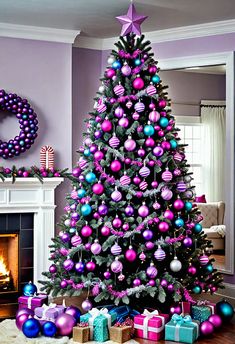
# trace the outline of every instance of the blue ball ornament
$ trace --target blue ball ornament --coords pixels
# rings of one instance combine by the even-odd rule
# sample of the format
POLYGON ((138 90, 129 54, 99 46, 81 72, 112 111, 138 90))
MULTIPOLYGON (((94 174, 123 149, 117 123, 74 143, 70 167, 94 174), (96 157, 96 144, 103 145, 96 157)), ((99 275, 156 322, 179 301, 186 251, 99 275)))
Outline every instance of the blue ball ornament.
POLYGON ((212 264, 207 264, 209 265, 206 265, 205 269, 208 273, 212 273, 214 268, 213 268, 212 264))
POLYGON ((179 218, 175 220, 175 224, 177 228, 183 227, 184 225, 184 220, 180 218, 179 218))
POLYGON ((157 74, 152 77, 152 82, 155 83, 159 83, 160 81, 160 79, 159 74, 158 76, 157 74))
POLYGON ((146 125, 144 128, 144 134, 147 136, 152 136, 154 134, 155 130, 153 126, 151 125, 146 125))
POLYGON ((202 225, 198 223, 196 223, 194 227, 194 232, 198 234, 199 233, 202 231, 202 225))
POLYGON ((141 64, 141 60, 139 59, 135 59, 134 62, 135 66, 140 66, 141 64))
POLYGON ((116 70, 121 68, 122 66, 121 62, 118 60, 117 60, 113 62, 112 67, 112 68, 116 70))
POLYGON ((159 121, 159 123, 162 128, 166 128, 167 127, 169 122, 167 118, 165 117, 161 117, 159 121))
POLYGON ((176 149, 178 145, 177 141, 173 139, 171 141, 170 139, 170 144, 172 149, 176 149))
POLYGON ((194 286, 192 290, 194 294, 200 294, 202 292, 202 288, 198 285, 194 286))
POLYGON ((86 181, 91 184, 92 183, 94 183, 96 179, 96 175, 92 172, 88 172, 85 177, 86 181))
POLYGON ((83 216, 87 216, 91 214, 92 210, 91 206, 88 204, 84 204, 83 206, 82 204, 81 211, 81 212, 83 216))
POLYGON ((223 322, 229 322, 232 318, 234 314, 234 310, 231 304, 225 300, 221 301, 216 304, 216 313, 222 318, 223 322))
POLYGON ((90 149, 86 148, 88 149, 85 149, 83 153, 85 155, 83 156, 89 157, 91 154, 90 149))
POLYGON ((23 287, 23 293, 25 296, 29 296, 30 297, 34 295, 36 292, 37 294, 37 288, 35 284, 34 285, 31 281, 23 287))
POLYGON ((26 320, 22 327, 22 331, 26 337, 31 338, 36 338, 38 335, 40 331, 40 325, 39 321, 33 318, 26 320))
POLYGON ((188 201, 185 202, 185 208, 187 212, 188 210, 188 212, 192 210, 192 203, 188 201))
POLYGON ((69 233, 72 234, 74 234, 76 232, 76 228, 73 228, 73 227, 69 229, 69 233))
POLYGON ((42 326, 42 330, 41 328, 42 335, 46 336, 47 337, 54 337, 57 331, 57 327, 56 326, 53 322, 49 321, 45 322, 42 326))
POLYGON ((86 193, 86 190, 83 189, 79 189, 77 192, 78 198, 80 198, 80 199, 84 197, 85 197, 86 193))

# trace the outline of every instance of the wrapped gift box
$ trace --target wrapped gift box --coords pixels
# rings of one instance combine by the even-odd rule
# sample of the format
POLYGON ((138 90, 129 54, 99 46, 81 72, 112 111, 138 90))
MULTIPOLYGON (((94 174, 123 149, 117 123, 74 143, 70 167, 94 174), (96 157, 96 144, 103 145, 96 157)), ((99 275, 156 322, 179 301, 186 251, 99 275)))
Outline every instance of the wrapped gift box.
POLYGON ((115 314, 117 322, 123 323, 128 317, 133 318, 135 317, 133 316, 140 314, 139 312, 127 306, 123 305, 124 306, 113 307, 110 311, 109 309, 109 314, 115 314))
POLYGON ((58 316, 59 315, 63 313, 65 309, 64 306, 61 305, 51 304, 48 306, 44 304, 40 307, 35 308, 34 312, 36 317, 41 320, 47 320, 54 321, 58 316))
POLYGON ((191 314, 193 319, 199 321, 200 323, 207 320, 212 314, 215 314, 215 308, 216 304, 211 303, 208 301, 198 301, 197 304, 192 306, 192 310, 191 314))
POLYGON ((90 336, 91 340, 97 341, 99 342, 103 342, 109 339, 109 329, 111 326, 116 320, 116 314, 109 314, 109 313, 107 309, 102 309, 100 310, 96 308, 94 308, 85 314, 80 317, 80 323, 89 323, 90 331, 90 336))
POLYGON ((73 328, 73 342, 77 342, 82 343, 88 342, 90 338, 90 331, 89 326, 76 326, 74 327, 73 328))
POLYGON ((29 296, 24 296, 24 295, 19 297, 18 299, 19 309, 21 309, 27 307, 33 310, 37 307, 39 307, 43 305, 48 303, 48 296, 45 294, 39 294, 31 297, 29 296))
POLYGON ((191 313, 192 303, 187 301, 183 301, 181 302, 180 303, 180 304, 182 312, 183 315, 187 315, 187 314, 191 315, 191 313))
POLYGON ((186 315, 188 316, 183 317, 177 314, 173 314, 171 321, 166 324, 165 329, 165 340, 191 344, 195 342, 197 339, 199 335, 199 326, 198 322, 193 321, 191 317, 192 316, 186 315))
POLYGON ((141 338, 143 338, 151 340, 159 340, 163 337, 165 325, 168 320, 169 316, 166 314, 159 314, 158 311, 149 312, 146 309, 142 315, 136 315, 134 318, 134 324, 135 336, 141 338))
POLYGON ((121 327, 112 326, 110 329, 109 334, 110 332, 110 340, 121 344, 126 342, 126 341, 130 340, 131 336, 131 332, 132 328, 131 326, 127 326, 121 327))

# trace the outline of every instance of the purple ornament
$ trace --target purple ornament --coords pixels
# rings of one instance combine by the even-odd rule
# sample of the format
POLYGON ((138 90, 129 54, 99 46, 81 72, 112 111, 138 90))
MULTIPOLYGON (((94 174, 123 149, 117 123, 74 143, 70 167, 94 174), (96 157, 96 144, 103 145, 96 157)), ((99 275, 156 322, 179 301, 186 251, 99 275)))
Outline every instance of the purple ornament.
POLYGON ((118 260, 114 260, 116 261, 112 262, 111 267, 112 272, 117 273, 121 272, 123 268, 123 267, 122 263, 118 260))
POLYGON ((153 265, 152 265, 148 267, 146 271, 147 276, 150 278, 155 278, 157 276, 158 272, 155 266, 153 265))
POLYGON ((49 272, 52 273, 56 273, 57 272, 57 268, 55 264, 52 264, 49 268, 49 272))
POLYGON ((156 260, 161 261, 165 259, 166 258, 166 254, 164 250, 160 247, 154 252, 154 256, 156 260))
POLYGON ((168 284, 167 289, 169 292, 173 292, 174 290, 174 285, 172 284, 168 284))
POLYGON ((131 68, 128 64, 124 64, 124 65, 121 69, 122 74, 125 76, 129 76, 131 73, 131 68))
POLYGON ((151 230, 147 229, 142 233, 142 234, 145 240, 149 241, 150 240, 153 238, 153 232, 151 230))
POLYGON ((128 128, 129 124, 129 120, 125 117, 122 117, 120 120, 119 118, 118 125, 124 128, 128 128))
POLYGON ((87 312, 92 309, 92 302, 91 304, 90 300, 87 299, 83 301, 81 306, 84 311, 87 312))
POLYGON ((132 84, 134 89, 139 90, 143 89, 144 87, 144 80, 140 77, 136 77, 138 78, 135 78, 132 84))
POLYGON ((116 74, 115 70, 110 68, 111 69, 106 70, 106 73, 105 73, 108 78, 111 79, 112 79, 112 77, 116 75, 116 74))
POLYGON ((148 147, 154 147, 155 146, 155 142, 153 138, 152 137, 148 137, 145 141, 145 146, 148 147))
POLYGON ((165 288, 166 287, 168 286, 168 283, 166 279, 162 279, 160 285, 161 283, 161 286, 165 288))
POLYGON ((162 189, 161 196, 162 198, 167 201, 171 199, 173 196, 173 195, 172 191, 168 189, 164 189, 163 191, 162 189))
POLYGON ((98 207, 98 211, 101 216, 103 216, 107 215, 108 211, 108 207, 104 204, 102 204, 98 207))
POLYGON ((174 214, 171 210, 167 209, 164 213, 164 217, 167 219, 172 220, 174 219, 174 214))
POLYGON ((170 309, 170 313, 173 314, 181 314, 182 311, 180 306, 178 305, 174 305, 176 306, 172 306, 170 309))
POLYGON ((180 210, 184 208, 184 202, 180 199, 178 199, 174 201, 173 205, 176 210, 180 210))
POLYGON ((153 150, 153 154, 157 157, 159 157, 163 155, 164 151, 162 147, 158 146, 156 146, 153 150))
POLYGON ((214 331, 214 327, 213 325, 210 321, 206 320, 207 321, 203 321, 200 325, 200 334, 204 336, 208 336, 211 335, 214 331))
POLYGON ((65 232, 65 234, 64 232, 61 238, 61 240, 65 243, 66 243, 70 241, 70 237, 69 233, 65 232))
POLYGON ((108 120, 104 120, 102 124, 101 125, 101 129, 105 132, 109 132, 111 131, 113 126, 112 127, 112 122, 108 120))
POLYGON ((104 277, 106 280, 110 279, 111 275, 112 274, 108 271, 104 272, 104 277))
POLYGON ((20 315, 16 317, 16 325, 19 330, 22 331, 22 328, 24 324, 31 316, 30 314, 24 313, 25 314, 20 314, 20 315))
POLYGON ((163 221, 159 223, 158 227, 160 232, 167 232, 169 229, 169 224, 167 222, 163 221))
POLYGON ((68 314, 69 314, 75 318, 76 322, 78 322, 80 318, 81 313, 79 309, 80 308, 78 308, 74 306, 70 306, 66 308, 65 313, 68 314))
POLYGON ((153 249, 155 245, 154 244, 153 242, 149 241, 145 243, 145 247, 149 250, 153 249))
POLYGON ((116 256, 120 255, 122 251, 122 249, 116 242, 111 248, 111 253, 116 256))
POLYGON ((75 235, 71 238, 71 242, 72 246, 76 247, 77 246, 81 244, 82 242, 82 240, 80 236, 76 235, 75 235))
POLYGON ((140 24, 147 18, 147 16, 139 15, 136 13, 135 7, 133 3, 130 3, 127 14, 125 15, 120 16, 116 17, 119 22, 121 23, 122 27, 121 36, 124 36, 132 32, 137 35, 140 36, 141 34, 140 24))
POLYGON ((133 139, 129 138, 124 142, 124 146, 127 151, 134 151, 136 147, 136 143, 133 139))
POLYGON ((70 314, 62 313, 56 318, 55 323, 55 324, 57 328, 57 334, 61 336, 70 336, 73 330, 73 328, 76 324, 76 319, 71 315, 70 314))
POLYGON ((185 247, 191 247, 193 243, 193 241, 190 237, 186 237, 185 239, 184 237, 183 243, 185 247))
POLYGON ((104 153, 102 151, 98 150, 99 151, 96 151, 94 155, 94 159, 98 161, 102 160, 104 157, 104 153))
POLYGON ((98 240, 94 242, 91 246, 91 252, 95 255, 97 255, 101 252, 102 248, 100 244, 99 245, 98 240))
POLYGON ((91 242, 90 244, 89 242, 84 245, 84 246, 87 251, 89 251, 91 247, 91 242))
POLYGON ((92 190, 94 194, 99 195, 103 194, 104 190, 104 186, 100 183, 96 183, 92 186, 92 190))
POLYGON ((104 236, 109 236, 110 234, 110 228, 106 226, 103 226, 101 229, 101 234, 104 236))
POLYGON ((134 184, 138 185, 139 183, 140 185, 141 180, 139 176, 135 176, 133 179, 134 184))
POLYGON ((81 261, 75 264, 75 270, 79 273, 83 273, 85 268, 84 262, 83 264, 81 261))
POLYGON ((67 287, 68 284, 66 280, 62 280, 60 283, 60 287, 63 289, 67 287))
POLYGON ((111 198, 114 202, 118 202, 122 199, 122 195, 119 191, 115 190, 113 193, 112 191, 111 198))
POLYGON ((16 318, 23 314, 26 314, 30 316, 34 316, 34 311, 32 309, 25 307, 26 308, 19 309, 16 313, 16 318))
POLYGON ((134 208, 130 205, 128 205, 125 209, 125 213, 127 217, 128 215, 128 217, 133 215, 134 213, 134 208))
POLYGON ((119 229, 122 225, 122 223, 121 218, 120 220, 117 216, 112 222, 113 227, 117 229, 119 229))
POLYGON ((96 264, 92 261, 88 262, 86 264, 86 269, 89 271, 94 271, 96 267, 96 264))
POLYGON ((134 279, 133 284, 134 287, 137 287, 141 285, 141 280, 139 278, 135 278, 137 279, 134 279))
POLYGON ((68 259, 63 262, 63 266, 66 271, 68 271, 72 270, 74 266, 74 262, 70 259, 68 259))
POLYGON ((117 107, 114 112, 115 116, 118 118, 122 118, 124 114, 124 110, 120 107, 117 107))
POLYGON ((189 266, 188 271, 189 274, 194 275, 197 273, 197 269, 193 266, 189 266))
POLYGON ((144 204, 138 209, 138 214, 142 217, 147 217, 149 215, 149 211, 148 207, 144 204))

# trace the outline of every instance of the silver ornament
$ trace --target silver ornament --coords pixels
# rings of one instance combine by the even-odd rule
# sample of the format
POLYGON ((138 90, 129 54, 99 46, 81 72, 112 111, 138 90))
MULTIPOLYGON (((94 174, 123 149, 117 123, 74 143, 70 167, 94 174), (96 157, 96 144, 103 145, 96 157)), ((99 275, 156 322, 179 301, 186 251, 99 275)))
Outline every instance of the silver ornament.
POLYGON ((112 64, 116 61, 115 57, 113 56, 109 56, 109 59, 108 57, 107 63, 111 65, 112 64))
POLYGON ((175 256, 173 260, 171 261, 170 265, 170 269, 174 272, 178 272, 180 271, 182 267, 182 263, 180 262, 176 256, 175 256))

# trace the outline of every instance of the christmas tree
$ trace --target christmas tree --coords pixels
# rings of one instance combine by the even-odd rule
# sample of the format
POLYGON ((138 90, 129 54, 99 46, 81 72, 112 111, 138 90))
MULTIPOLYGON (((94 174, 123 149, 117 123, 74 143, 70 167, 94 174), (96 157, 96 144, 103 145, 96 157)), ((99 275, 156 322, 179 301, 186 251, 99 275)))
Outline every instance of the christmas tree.
MULTIPOLYGON (((111 301, 116 304, 134 302, 139 298, 164 305, 169 305, 182 299, 190 300, 190 293, 215 292, 218 287, 222 287, 222 277, 213 266, 209 253, 212 245, 202 230, 200 213, 193 203, 195 187, 191 186, 192 175, 184 153, 185 145, 180 143, 179 132, 175 126, 175 120, 170 111, 170 101, 158 73, 159 69, 151 51, 150 42, 145 40, 140 31, 140 24, 146 17, 137 14, 131 3, 127 15, 117 18, 123 24, 121 36, 108 60, 108 65, 97 94, 94 110, 87 121, 87 129, 77 166, 73 169, 73 190, 68 198, 68 205, 60 225, 62 229, 51 245, 51 265, 48 272, 43 273, 47 278, 41 282, 45 291, 54 295, 78 295, 85 290, 96 303, 111 301)), ((91 309, 91 303, 88 298, 83 305, 85 310, 91 309)))

